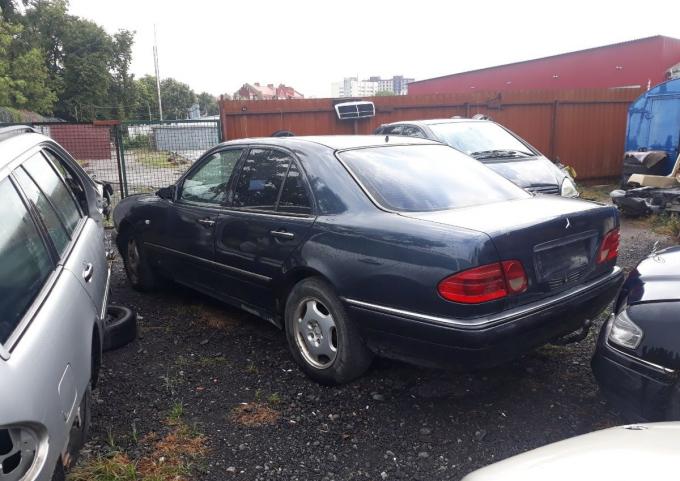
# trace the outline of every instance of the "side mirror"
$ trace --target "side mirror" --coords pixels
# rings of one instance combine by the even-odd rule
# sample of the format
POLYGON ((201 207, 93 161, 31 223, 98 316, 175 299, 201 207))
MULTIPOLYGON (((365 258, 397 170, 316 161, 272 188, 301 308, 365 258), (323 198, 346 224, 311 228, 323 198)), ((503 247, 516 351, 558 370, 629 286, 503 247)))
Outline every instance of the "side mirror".
POLYGON ((157 196, 163 199, 169 200, 173 200, 175 195, 176 190, 176 186, 174 185, 170 185, 170 186, 159 189, 156 193, 157 196))

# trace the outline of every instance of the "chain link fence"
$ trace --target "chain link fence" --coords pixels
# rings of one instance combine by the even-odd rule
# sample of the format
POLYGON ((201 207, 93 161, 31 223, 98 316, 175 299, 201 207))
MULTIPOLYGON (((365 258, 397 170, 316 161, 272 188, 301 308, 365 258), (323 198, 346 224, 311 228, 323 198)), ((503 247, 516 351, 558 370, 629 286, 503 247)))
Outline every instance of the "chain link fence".
MULTIPOLYGON (((93 179, 111 184, 114 189, 114 204, 124 197, 137 193, 153 192, 176 181, 203 152, 220 142, 220 124, 218 119, 152 122, 119 121, 104 121, 92 123, 48 122, 25 123, 43 134, 52 138, 71 154, 93 179)), ((0 126, 13 125, 0 122, 0 126)))
POLYGON ((175 182, 184 171, 208 149, 220 142, 220 129, 219 120, 187 120, 185 121, 143 122, 125 122, 119 125, 117 142, 119 146, 121 170, 123 175, 124 196, 134 193, 151 192, 175 182))

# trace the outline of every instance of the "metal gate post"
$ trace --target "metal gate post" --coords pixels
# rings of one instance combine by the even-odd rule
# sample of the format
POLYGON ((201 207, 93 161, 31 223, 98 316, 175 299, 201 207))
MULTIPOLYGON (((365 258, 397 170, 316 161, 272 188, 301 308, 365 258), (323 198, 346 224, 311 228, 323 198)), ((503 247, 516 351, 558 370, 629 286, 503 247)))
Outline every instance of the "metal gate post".
POLYGON ((115 126, 116 150, 118 169, 118 174, 120 185, 121 200, 128 195, 128 189, 124 153, 121 124, 120 123, 115 126))

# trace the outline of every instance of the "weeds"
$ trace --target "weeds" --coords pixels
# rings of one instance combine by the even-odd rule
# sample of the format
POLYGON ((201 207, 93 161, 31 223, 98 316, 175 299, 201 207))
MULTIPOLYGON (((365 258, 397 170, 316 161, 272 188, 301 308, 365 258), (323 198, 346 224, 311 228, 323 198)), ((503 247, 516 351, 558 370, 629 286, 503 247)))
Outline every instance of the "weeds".
POLYGON ((277 393, 272 393, 267 399, 269 403, 273 405, 277 405, 281 403, 281 398, 279 394, 277 393))
POLYGON ((178 401, 173 404, 168 417, 168 422, 172 422, 174 425, 180 422, 182 417, 184 413, 184 404, 180 401, 178 401))
POLYGON ((145 454, 136 459, 131 459, 127 454, 117 451, 113 451, 109 454, 92 458, 75 467, 68 476, 69 481, 188 481, 192 469, 207 453, 206 438, 181 421, 174 422, 171 417, 166 420, 166 426, 171 428, 165 436, 160 437, 155 433, 151 433, 140 439, 140 444, 147 448, 145 454))
POLYGON ((248 427, 257 427, 275 424, 278 420, 280 416, 279 412, 259 402, 254 402, 252 403, 244 403, 239 405, 232 409, 229 418, 232 422, 248 427))
POLYGON ((680 214, 669 212, 653 215, 650 220, 652 227, 656 232, 674 237, 675 238, 680 238, 680 214))

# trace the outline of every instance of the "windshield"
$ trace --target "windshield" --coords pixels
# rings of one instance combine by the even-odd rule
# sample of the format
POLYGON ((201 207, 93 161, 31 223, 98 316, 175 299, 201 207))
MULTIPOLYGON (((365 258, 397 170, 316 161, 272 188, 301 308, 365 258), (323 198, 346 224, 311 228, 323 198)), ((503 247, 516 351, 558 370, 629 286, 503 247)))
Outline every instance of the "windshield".
POLYGON ((478 158, 509 157, 525 157, 534 155, 528 147, 500 126, 492 122, 453 122, 449 123, 430 124, 429 127, 441 141, 460 151, 478 158))
POLYGON ((510 200, 527 198, 531 196, 514 184, 475 160, 443 145, 412 145, 410 146, 386 146, 340 152, 338 156, 348 167, 378 204, 390 210, 407 212, 443 210, 510 200))

